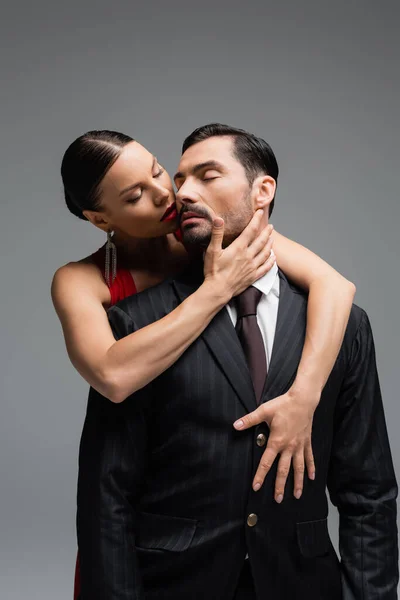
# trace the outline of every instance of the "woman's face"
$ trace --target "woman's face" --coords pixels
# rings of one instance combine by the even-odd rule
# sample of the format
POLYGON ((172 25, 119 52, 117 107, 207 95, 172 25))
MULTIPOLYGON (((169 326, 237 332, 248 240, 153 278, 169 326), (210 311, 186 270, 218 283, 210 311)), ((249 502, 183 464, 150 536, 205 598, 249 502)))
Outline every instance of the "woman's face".
POLYGON ((120 155, 103 179, 100 185, 100 194, 101 210, 97 213, 97 218, 103 219, 103 224, 98 221, 94 224, 106 230, 112 230, 121 237, 151 238, 164 236, 169 233, 175 232, 178 226, 178 217, 175 209, 175 196, 172 182, 168 174, 153 155, 137 142, 133 141, 124 147, 120 155))

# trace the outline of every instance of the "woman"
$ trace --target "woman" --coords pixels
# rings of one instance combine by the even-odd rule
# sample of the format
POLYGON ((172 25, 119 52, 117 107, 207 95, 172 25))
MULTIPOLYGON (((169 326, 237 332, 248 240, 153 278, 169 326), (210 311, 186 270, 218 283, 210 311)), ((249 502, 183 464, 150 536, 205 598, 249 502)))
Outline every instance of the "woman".
MULTIPOLYGON (((52 287, 52 297, 63 328, 67 349, 72 363, 88 383, 113 402, 120 402, 169 368, 201 333, 219 310, 233 297, 245 289, 272 267, 270 228, 259 232, 261 217, 259 210, 242 235, 225 250, 221 248, 222 230, 215 221, 211 244, 205 255, 205 280, 197 291, 163 319, 116 342, 109 326, 105 310, 125 297, 156 284, 182 268, 188 262, 185 250, 174 234, 178 225, 171 180, 157 160, 133 139, 117 132, 98 131, 87 133, 73 142, 64 155, 61 171, 68 208, 78 217, 87 220, 107 233, 107 245, 88 258, 61 267, 55 275, 52 287)), ((277 454, 280 453, 275 493, 276 502, 281 502, 288 472, 293 456, 295 496, 301 497, 305 462, 309 477, 314 478, 315 470, 311 446, 312 417, 341 345, 355 291, 355 287, 310 251, 274 233, 274 251, 281 269, 296 283, 309 291, 307 335, 296 379, 286 394, 263 405, 247 418, 245 426, 266 420, 271 428, 268 445, 253 485, 261 484, 277 454)))

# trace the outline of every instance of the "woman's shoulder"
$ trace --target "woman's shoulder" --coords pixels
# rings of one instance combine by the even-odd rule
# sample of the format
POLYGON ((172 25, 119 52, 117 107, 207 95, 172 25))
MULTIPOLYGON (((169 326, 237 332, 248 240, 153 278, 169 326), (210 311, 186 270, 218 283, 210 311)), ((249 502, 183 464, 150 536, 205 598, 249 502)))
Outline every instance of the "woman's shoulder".
POLYGON ((106 286, 105 275, 106 253, 105 245, 104 245, 91 254, 83 258, 76 261, 71 261, 58 268, 54 276, 60 279, 78 278, 82 276, 88 276, 102 282, 106 286))
POLYGON ((55 279, 63 281, 71 278, 74 279, 90 276, 90 279, 102 280, 100 267, 93 258, 97 253, 97 252, 93 254, 76 261, 71 261, 63 265, 57 269, 54 275, 53 280, 55 279))
POLYGON ((65 264, 57 269, 53 277, 51 287, 51 293, 54 303, 59 302, 68 301, 72 296, 86 294, 98 299, 105 305, 110 305, 110 293, 99 268, 92 259, 91 255, 76 261, 72 261, 65 264))
POLYGON ((90 285, 96 286, 96 294, 101 293, 105 307, 108 308, 119 302, 127 297, 137 293, 137 289, 132 274, 129 269, 124 266, 117 263, 115 272, 112 274, 112 265, 110 264, 110 273, 107 277, 106 266, 106 248, 103 246, 87 257, 75 263, 70 263, 61 268, 65 271, 62 277, 67 278, 72 277, 75 281, 80 278, 89 277, 90 285))

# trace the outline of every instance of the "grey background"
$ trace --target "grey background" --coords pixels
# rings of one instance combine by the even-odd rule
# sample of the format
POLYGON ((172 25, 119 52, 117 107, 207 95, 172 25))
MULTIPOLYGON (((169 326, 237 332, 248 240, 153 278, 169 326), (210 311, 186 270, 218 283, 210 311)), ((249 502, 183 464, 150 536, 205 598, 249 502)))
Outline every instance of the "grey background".
MULTIPOLYGON (((78 444, 85 411, 87 386, 69 364, 49 294, 52 275, 58 266, 94 251, 104 242, 100 232, 71 216, 63 205, 59 168, 64 149, 77 136, 90 128, 113 128, 131 134, 153 151, 171 172, 176 168, 182 138, 197 126, 217 120, 248 129, 268 139, 277 155, 282 173, 273 221, 277 230, 310 247, 357 284, 357 302, 368 311, 374 329, 380 374, 394 459, 398 468, 400 459, 398 382, 399 298, 399 144, 399 10, 397 2, 339 1, 290 2, 153 2, 46 2, 15 2, 3 11, 0 35, 1 89, 1 253, 1 271, 0 572, 1 599, 63 600, 71 598, 75 555, 75 495, 78 444)), ((336 540, 336 517, 333 512, 331 527, 336 540)))

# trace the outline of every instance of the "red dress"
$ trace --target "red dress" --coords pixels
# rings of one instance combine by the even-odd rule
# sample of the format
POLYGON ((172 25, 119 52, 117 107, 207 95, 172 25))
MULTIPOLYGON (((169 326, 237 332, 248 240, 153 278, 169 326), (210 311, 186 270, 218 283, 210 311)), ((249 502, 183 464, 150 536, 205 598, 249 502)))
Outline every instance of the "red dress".
MULTIPOLYGON (((138 293, 132 276, 128 269, 121 267, 117 267, 117 271, 116 276, 113 282, 109 287, 111 296, 111 306, 131 295, 138 293)), ((92 260, 98 267, 102 273, 105 280, 105 245, 92 255, 91 256, 92 260)), ((80 577, 79 554, 78 554, 76 564, 74 587, 74 600, 79 600, 80 594, 80 577)))

